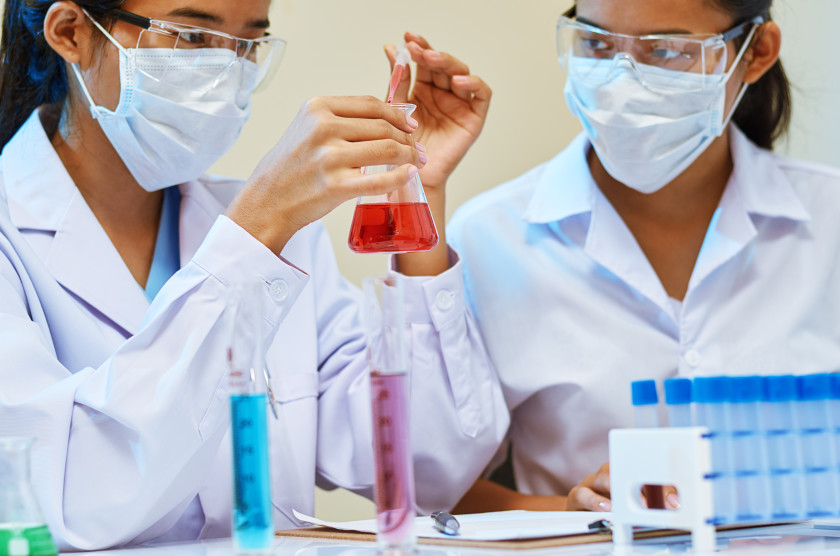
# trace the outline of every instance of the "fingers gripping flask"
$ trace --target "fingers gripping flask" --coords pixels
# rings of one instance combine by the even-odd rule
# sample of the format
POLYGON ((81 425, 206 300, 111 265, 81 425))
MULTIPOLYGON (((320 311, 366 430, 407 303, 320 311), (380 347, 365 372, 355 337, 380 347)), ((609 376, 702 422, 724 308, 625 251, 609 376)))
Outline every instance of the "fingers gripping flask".
POLYGON ((53 556, 58 554, 57 548, 39 509, 30 482, 30 470, 29 453, 35 439, 22 437, 0 438, 0 556, 53 556))
MULTIPOLYGON (((414 175, 405 185, 387 194, 381 195, 358 197, 348 241, 351 250, 358 253, 399 253, 431 250, 438 244, 438 234, 418 175, 414 175)), ((369 175, 393 170, 396 166, 382 165, 362 168, 364 174, 369 175)), ((407 118, 416 109, 415 104, 389 104, 403 111, 407 118)))

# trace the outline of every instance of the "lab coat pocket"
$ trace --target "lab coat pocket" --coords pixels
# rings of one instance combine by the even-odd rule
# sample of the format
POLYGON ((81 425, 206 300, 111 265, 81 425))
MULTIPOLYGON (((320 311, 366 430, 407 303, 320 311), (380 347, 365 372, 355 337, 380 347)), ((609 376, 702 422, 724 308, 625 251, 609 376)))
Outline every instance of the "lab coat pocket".
POLYGON ((275 401, 281 404, 290 402, 309 397, 317 397, 319 390, 319 376, 317 372, 304 372, 300 373, 288 373, 278 377, 272 377, 272 388, 274 392, 275 401))

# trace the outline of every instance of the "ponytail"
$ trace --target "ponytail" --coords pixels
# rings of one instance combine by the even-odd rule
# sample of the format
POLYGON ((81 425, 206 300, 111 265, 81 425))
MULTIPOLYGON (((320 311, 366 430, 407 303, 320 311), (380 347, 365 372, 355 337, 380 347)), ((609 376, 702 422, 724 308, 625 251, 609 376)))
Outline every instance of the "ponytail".
MULTIPOLYGON (((37 107, 46 105, 59 113, 64 103, 69 89, 64 61, 47 43, 44 36, 44 22, 47 11, 56 0, 6 0, 0 43, 0 150, 4 147, 37 107)), ((77 4, 94 14, 100 15, 121 4, 123 0, 96 1, 92 0, 76 0, 77 4)), ((50 137, 55 131, 58 121, 57 116, 47 132, 50 137)))

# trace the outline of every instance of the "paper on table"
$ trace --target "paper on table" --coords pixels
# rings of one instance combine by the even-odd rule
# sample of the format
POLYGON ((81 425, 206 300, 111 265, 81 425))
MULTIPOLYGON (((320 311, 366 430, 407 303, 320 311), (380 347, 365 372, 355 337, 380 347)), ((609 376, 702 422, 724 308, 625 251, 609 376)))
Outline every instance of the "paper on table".
MULTIPOLYGON (((610 512, 578 512, 552 511, 542 512, 519 510, 476 514, 464 514, 455 516, 461 525, 458 536, 446 535, 434 529, 430 516, 418 516, 415 521, 415 530, 418 537, 456 539, 482 541, 494 541, 542 538, 589 533, 588 524, 601 519, 610 519, 610 512)), ((376 533, 376 523, 374 519, 369 520, 342 522, 328 522, 306 515, 294 510, 294 514, 299 520, 315 525, 319 525, 341 530, 368 533, 376 533)))

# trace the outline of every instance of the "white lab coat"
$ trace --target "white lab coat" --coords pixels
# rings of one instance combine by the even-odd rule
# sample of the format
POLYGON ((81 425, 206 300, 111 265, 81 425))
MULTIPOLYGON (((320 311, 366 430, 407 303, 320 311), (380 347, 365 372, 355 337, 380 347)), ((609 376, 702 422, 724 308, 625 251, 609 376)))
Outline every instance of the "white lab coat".
MULTIPOLYGON (((231 516, 231 463, 225 354, 225 285, 258 276, 264 281, 265 335, 270 346, 266 357, 279 403, 280 422, 270 419, 273 501, 283 509, 274 515, 277 528, 293 527, 291 508, 313 513, 314 484, 341 486, 369 494, 373 480, 368 381, 364 341, 357 308, 357 290, 340 276, 325 229, 318 222, 296 233, 279 258, 221 213, 240 183, 206 178, 181 185, 180 240, 182 268, 162 289, 151 306, 71 180, 43 130, 36 112, 3 150, 0 163, 0 435, 36 436, 31 474, 38 501, 61 548, 91 549, 159 539, 229 535, 231 516)), ((506 409, 483 347, 463 301, 461 272, 458 264, 436 278, 407 278, 408 317, 411 323, 412 430, 419 504, 423 512, 455 504, 490 458, 507 426, 506 409)))
POLYGON ((512 415, 511 432, 514 474, 520 491, 542 495, 564 494, 608 460, 607 432, 612 428, 634 426, 630 381, 681 376, 800 373, 840 370, 840 171, 789 159, 758 148, 732 125, 731 146, 734 169, 707 233, 682 303, 670 299, 632 234, 593 181, 585 157, 589 144, 583 134, 552 160, 464 204, 448 226, 448 239, 462 256, 469 300, 502 383, 512 415))

